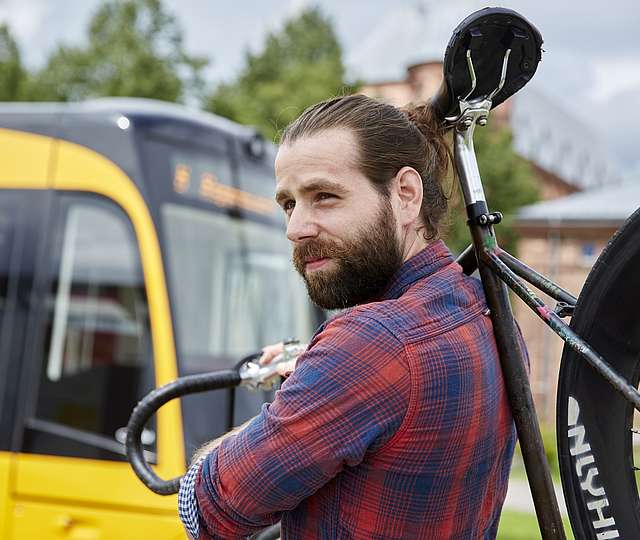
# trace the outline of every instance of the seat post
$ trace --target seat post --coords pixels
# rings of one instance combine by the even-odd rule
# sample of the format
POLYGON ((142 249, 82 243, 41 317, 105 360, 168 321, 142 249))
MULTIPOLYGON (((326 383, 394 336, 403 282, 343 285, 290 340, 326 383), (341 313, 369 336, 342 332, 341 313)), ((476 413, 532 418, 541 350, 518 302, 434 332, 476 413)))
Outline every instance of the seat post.
POLYGON ((482 253, 498 248, 493 226, 495 214, 489 214, 473 144, 473 136, 476 125, 486 124, 491 104, 490 99, 479 102, 460 103, 461 113, 454 127, 454 154, 467 212, 469 225, 478 261, 478 267, 491 317, 505 385, 520 444, 526 471, 543 540, 562 540, 566 538, 549 468, 545 453, 526 368, 524 354, 520 345, 506 285, 485 262, 482 253))

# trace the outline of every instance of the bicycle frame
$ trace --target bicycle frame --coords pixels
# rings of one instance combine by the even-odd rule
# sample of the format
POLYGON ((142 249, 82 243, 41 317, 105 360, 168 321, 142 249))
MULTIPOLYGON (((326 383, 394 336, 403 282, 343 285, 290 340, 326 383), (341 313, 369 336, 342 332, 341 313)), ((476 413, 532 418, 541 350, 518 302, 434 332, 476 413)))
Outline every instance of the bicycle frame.
POLYGON ((473 146, 473 136, 476 125, 485 125, 492 102, 487 99, 474 102, 460 101, 461 115, 454 119, 447 119, 454 129, 454 157, 465 203, 473 243, 457 258, 466 274, 478 269, 490 311, 506 389, 517 431, 526 471, 542 536, 545 539, 565 539, 565 534, 541 437, 523 354, 520 345, 507 290, 507 285, 565 342, 582 356, 639 411, 640 409, 640 393, 608 365, 606 361, 572 330, 560 317, 572 314, 577 299, 558 285, 499 248, 493 228, 502 218, 499 212, 489 213, 473 146), (524 279, 559 302, 556 309, 551 309, 518 278, 524 279))

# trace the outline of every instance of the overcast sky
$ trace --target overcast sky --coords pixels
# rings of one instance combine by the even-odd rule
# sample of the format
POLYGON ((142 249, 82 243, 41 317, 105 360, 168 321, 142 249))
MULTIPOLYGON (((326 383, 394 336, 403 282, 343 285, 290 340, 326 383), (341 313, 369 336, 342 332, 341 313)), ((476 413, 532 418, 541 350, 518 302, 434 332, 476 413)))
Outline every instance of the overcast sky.
MULTIPOLYGON (((488 4, 474 0, 324 0, 314 2, 303 0, 237 0, 233 2, 202 0, 165 0, 165 6, 177 16, 183 28, 188 51, 212 58, 206 77, 213 83, 231 79, 242 65, 244 51, 248 48, 258 51, 267 32, 279 29, 284 20, 310 4, 319 4, 334 22, 352 73, 378 78, 385 74, 401 74, 407 62, 416 60, 421 51, 444 48, 449 33, 463 15, 488 4), (425 17, 424 43, 408 43, 403 40, 403 28, 417 24, 406 18, 420 4, 424 5, 425 17), (375 48, 386 52, 383 63, 375 48)), ((640 153, 636 148, 640 133, 640 0, 610 0, 606 2, 591 0, 514 0, 490 3, 515 9, 523 14, 539 28, 545 41, 543 62, 531 84, 557 100, 601 134, 605 144, 622 171, 633 174, 640 182, 640 153)), ((19 42, 25 60, 31 67, 40 65, 57 43, 80 43, 84 38, 89 19, 101 0, 0 0, 0 21, 7 21, 19 42)))

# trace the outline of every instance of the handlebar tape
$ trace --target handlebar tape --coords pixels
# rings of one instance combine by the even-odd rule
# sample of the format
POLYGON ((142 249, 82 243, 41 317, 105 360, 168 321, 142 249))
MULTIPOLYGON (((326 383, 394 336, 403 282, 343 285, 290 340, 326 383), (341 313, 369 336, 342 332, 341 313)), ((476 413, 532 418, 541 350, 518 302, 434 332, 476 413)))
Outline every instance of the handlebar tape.
POLYGON ((242 380, 237 370, 223 370, 209 373, 187 376, 180 378, 152 391, 140 401, 134 409, 128 423, 125 444, 127 457, 135 473, 148 488, 159 495, 170 495, 179 491, 181 476, 168 480, 163 480, 154 472, 146 461, 144 456, 141 437, 144 426, 152 415, 163 405, 173 399, 189 394, 238 386, 242 380))

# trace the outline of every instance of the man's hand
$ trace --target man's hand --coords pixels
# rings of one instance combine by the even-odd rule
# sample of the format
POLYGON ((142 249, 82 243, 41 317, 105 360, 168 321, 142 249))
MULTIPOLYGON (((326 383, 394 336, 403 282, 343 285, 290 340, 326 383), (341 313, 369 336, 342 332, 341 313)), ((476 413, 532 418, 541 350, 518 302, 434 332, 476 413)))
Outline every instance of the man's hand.
MULTIPOLYGON (((247 426, 252 419, 242 425, 234 429, 222 436, 206 444, 197 450, 192 457, 191 464, 193 464, 219 446, 223 440, 236 434, 247 426)), ((284 352, 284 342, 266 346, 262 350, 262 354, 259 360, 259 365, 266 365, 272 362, 276 357, 284 352)), ((291 360, 280 364, 277 369, 278 374, 285 377, 291 374, 295 368, 297 357, 291 360)))
MULTIPOLYGON (((283 342, 267 346, 262 349, 263 353, 259 360, 259 365, 266 365, 272 362, 278 355, 282 354, 284 350, 284 346, 283 342)), ((285 377, 291 374, 295 368, 296 362, 295 358, 288 362, 280 364, 277 370, 278 374, 285 377)))

